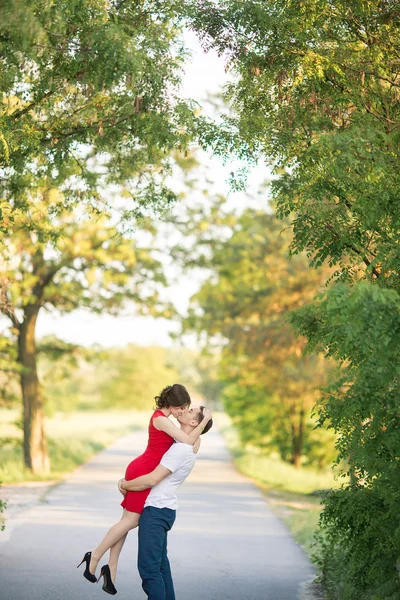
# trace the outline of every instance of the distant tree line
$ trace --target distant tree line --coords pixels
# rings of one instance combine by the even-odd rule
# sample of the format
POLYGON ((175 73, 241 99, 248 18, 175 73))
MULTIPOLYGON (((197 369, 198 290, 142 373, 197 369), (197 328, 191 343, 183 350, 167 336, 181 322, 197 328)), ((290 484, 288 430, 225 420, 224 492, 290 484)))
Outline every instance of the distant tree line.
POLYGON ((326 383, 333 364, 326 361, 320 352, 305 354, 306 339, 295 335, 288 321, 288 313, 310 302, 323 288, 332 271, 328 269, 310 270, 306 254, 300 254, 290 260, 289 247, 292 237, 289 221, 281 222, 272 210, 250 209, 234 211, 227 209, 225 200, 220 197, 196 207, 189 201, 186 213, 180 205, 178 220, 174 214, 171 220, 183 235, 183 242, 173 249, 174 256, 185 270, 203 270, 207 275, 201 289, 191 300, 188 316, 183 322, 183 333, 195 333, 205 348, 215 347, 222 353, 218 371, 225 409, 233 419, 244 445, 249 444, 264 452, 278 451, 282 459, 298 467, 305 464, 322 468, 331 463, 335 456, 333 432, 315 428, 316 420, 312 415, 312 409, 320 395, 319 388, 326 383))

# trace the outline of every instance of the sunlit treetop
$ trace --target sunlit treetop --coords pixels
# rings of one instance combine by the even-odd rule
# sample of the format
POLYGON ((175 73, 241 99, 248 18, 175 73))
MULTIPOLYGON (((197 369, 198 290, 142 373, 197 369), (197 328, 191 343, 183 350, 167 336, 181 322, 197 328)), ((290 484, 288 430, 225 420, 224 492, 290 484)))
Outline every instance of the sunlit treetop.
POLYGON ((11 0, 3 8, 0 29, 0 93, 1 97, 0 136, 1 194, 4 198, 2 208, 4 213, 25 207, 27 190, 35 188, 38 178, 51 178, 53 187, 63 186, 70 190, 70 202, 86 200, 100 210, 99 188, 111 183, 124 185, 132 196, 131 207, 137 209, 146 204, 161 204, 173 201, 173 194, 165 188, 163 177, 169 169, 169 155, 172 150, 185 151, 191 139, 195 120, 192 103, 181 100, 178 90, 185 54, 181 39, 179 2, 69 0, 64 2, 11 0))

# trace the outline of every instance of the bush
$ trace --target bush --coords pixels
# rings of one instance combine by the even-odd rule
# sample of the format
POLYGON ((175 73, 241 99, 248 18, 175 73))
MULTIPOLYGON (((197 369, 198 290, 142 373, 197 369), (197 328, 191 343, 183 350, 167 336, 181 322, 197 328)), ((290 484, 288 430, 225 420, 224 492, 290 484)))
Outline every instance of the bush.
POLYGON ((330 491, 325 498, 320 520, 323 538, 318 559, 326 585, 341 600, 393 600, 400 598, 400 579, 397 567, 400 551, 400 451, 399 403, 400 389, 400 296, 394 291, 363 282, 351 287, 337 285, 330 289, 317 305, 300 310, 292 319, 300 333, 308 335, 310 351, 326 346, 328 356, 336 358, 342 366, 336 378, 326 390, 318 406, 320 425, 326 424, 337 433, 338 461, 346 462, 350 481, 339 489, 330 491))

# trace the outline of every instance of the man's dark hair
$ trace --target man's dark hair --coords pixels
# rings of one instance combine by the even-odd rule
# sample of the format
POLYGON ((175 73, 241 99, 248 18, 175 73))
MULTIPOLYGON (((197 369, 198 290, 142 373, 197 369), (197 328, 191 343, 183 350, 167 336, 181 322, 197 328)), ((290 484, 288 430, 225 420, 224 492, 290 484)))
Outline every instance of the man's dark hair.
MULTIPOLYGON (((201 423, 204 418, 204 416, 203 412, 206 407, 204 406, 200 406, 200 412, 195 415, 196 418, 199 424, 201 423)), ((210 419, 205 426, 201 434, 202 435, 208 432, 211 428, 213 424, 213 420, 211 419, 210 419)))

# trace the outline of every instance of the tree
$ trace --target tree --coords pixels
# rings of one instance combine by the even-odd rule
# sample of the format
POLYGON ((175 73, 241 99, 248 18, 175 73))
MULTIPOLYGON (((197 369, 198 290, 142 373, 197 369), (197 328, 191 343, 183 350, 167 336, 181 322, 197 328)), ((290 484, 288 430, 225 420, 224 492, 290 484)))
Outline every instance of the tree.
POLYGON ((196 28, 206 48, 213 47, 227 56, 228 66, 237 76, 226 88, 226 98, 233 114, 222 122, 218 139, 214 140, 215 149, 225 151, 225 137, 231 139, 234 131, 240 151, 245 140, 254 153, 274 166, 279 177, 270 185, 276 201, 278 215, 283 216, 293 213, 293 252, 307 251, 314 266, 326 261, 337 266, 336 276, 343 280, 365 277, 372 281, 385 278, 387 287, 398 287, 396 240, 399 218, 398 197, 400 189, 398 131, 400 117, 398 57, 400 44, 398 3, 377 0, 331 2, 327 0, 310 5, 298 2, 275 2, 224 0, 215 2, 200 0, 193 3, 192 26, 196 28))
MULTIPOLYGON (((128 221, 142 213, 145 206, 153 207, 166 206, 175 199, 175 193, 164 183, 170 167, 170 154, 173 149, 185 151, 193 132, 195 119, 192 103, 181 100, 177 88, 185 55, 181 42, 179 20, 182 5, 178 2, 77 0, 54 3, 40 0, 7 0, 2 7, 2 21, 0 25, 0 47, 1 65, 0 90, 2 106, 0 121, 1 212, 0 217, 1 232, 8 233, 14 219, 27 210, 31 193, 39 178, 53 178, 55 188, 70 183, 51 210, 62 212, 66 207, 80 204, 90 210, 103 211, 105 204, 115 204, 112 193, 104 194, 104 187, 118 184, 131 203, 124 211, 128 221)), ((49 235, 35 221, 40 233, 49 235)), ((25 226, 33 226, 26 220, 25 226)))
POLYGON ((400 84, 399 61, 400 45, 399 2, 377 0, 306 3, 224 0, 213 2, 202 0, 193 3, 192 22, 206 45, 228 55, 229 67, 237 75, 226 91, 233 115, 226 118, 214 146, 226 147, 225 139, 236 135, 240 145, 247 141, 256 156, 264 155, 279 176, 271 186, 280 217, 292 216, 294 234, 291 248, 294 255, 305 249, 313 266, 327 263, 335 268, 334 280, 340 284, 332 287, 311 307, 300 311, 293 321, 298 332, 308 337, 310 350, 318 349, 341 361, 342 368, 323 394, 319 407, 320 421, 330 423, 338 438, 339 457, 349 460, 350 482, 326 497, 320 522, 325 536, 320 561, 329 591, 341 600, 388 600, 400 596, 398 570, 399 519, 398 490, 398 455, 392 449, 399 446, 398 405, 394 395, 398 387, 398 297, 400 289, 400 267, 398 237, 400 211, 398 199, 400 190, 399 163, 400 84))
POLYGON ((77 212, 66 211, 55 218, 51 216, 51 204, 45 193, 45 200, 34 203, 34 210, 14 224, 14 232, 1 248, 3 302, 0 308, 12 323, 11 331, 16 340, 23 402, 24 442, 24 458, 26 467, 35 473, 48 471, 49 463, 43 424, 43 394, 37 371, 37 351, 35 337, 37 319, 42 309, 69 312, 79 307, 84 307, 99 313, 105 311, 116 314, 125 308, 128 303, 135 304, 143 314, 161 314, 162 306, 159 300, 158 287, 165 282, 160 264, 154 259, 148 246, 135 241, 118 233, 114 220, 106 216, 96 219, 85 218, 77 212), (26 221, 40 220, 40 227, 52 227, 56 231, 55 242, 42 241, 26 227, 26 221))
POLYGON ((192 299, 188 317, 184 324, 184 331, 196 331, 200 338, 205 335, 207 342, 223 348, 219 375, 225 385, 223 392, 226 408, 237 424, 243 442, 263 448, 278 448, 283 458, 300 467, 306 441, 313 436, 310 411, 318 396, 318 385, 324 381, 326 373, 320 356, 302 356, 305 339, 296 339, 286 319, 287 313, 309 301, 323 285, 328 271, 315 272, 309 269, 306 258, 300 255, 290 262, 288 255, 290 236, 288 229, 282 230, 282 223, 271 213, 248 209, 239 216, 228 214, 216 204, 206 214, 190 215, 189 232, 198 231, 196 242, 188 252, 185 260, 187 265, 210 269, 210 274, 200 290, 192 299))

